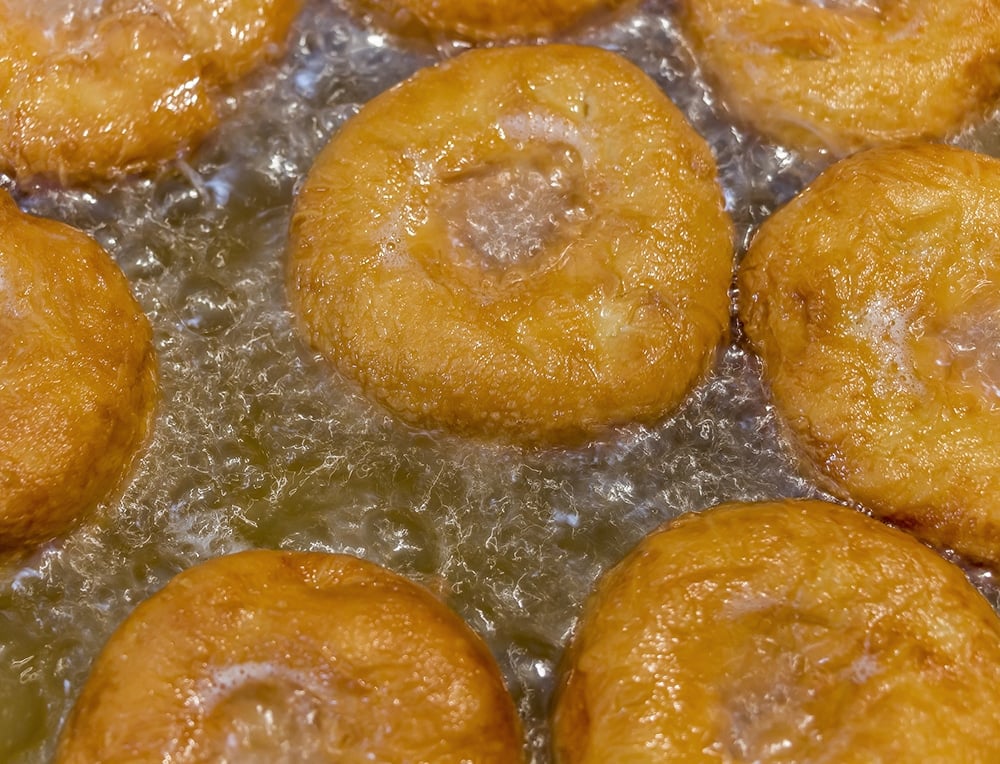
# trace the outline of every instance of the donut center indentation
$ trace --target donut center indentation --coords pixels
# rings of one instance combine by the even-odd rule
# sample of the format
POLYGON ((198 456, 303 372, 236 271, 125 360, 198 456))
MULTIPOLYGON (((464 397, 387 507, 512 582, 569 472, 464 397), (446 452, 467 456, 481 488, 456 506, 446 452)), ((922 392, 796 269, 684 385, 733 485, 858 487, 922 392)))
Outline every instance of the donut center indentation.
POLYGON ((847 12, 876 16, 883 16, 889 6, 895 4, 895 0, 799 0, 804 4, 834 11, 847 12))
POLYGON ((461 171, 444 179, 436 205, 438 214, 446 221, 451 244, 455 251, 473 255, 479 266, 506 267, 529 261, 557 240, 571 237, 576 225, 587 217, 587 207, 583 189, 583 168, 578 152, 568 145, 525 146, 507 157, 461 171))
POLYGON ((331 700, 314 692, 306 679, 264 664, 248 664, 231 668, 215 679, 215 686, 199 701, 207 708, 192 742, 196 760, 208 760, 234 764, 275 764, 318 763, 333 760, 351 745, 352 735, 347 723, 357 715, 351 707, 354 697, 349 690, 336 700, 343 713, 330 713, 331 700))
POLYGON ((93 19, 103 12, 107 0, 42 0, 38 2, 27 2, 18 10, 24 19, 33 21, 38 24, 49 34, 53 33, 62 26, 78 21, 93 19))
POLYGON ((821 730, 836 727, 848 710, 852 695, 843 688, 863 684, 879 672, 877 657, 857 648, 857 640, 835 628, 779 606, 748 615, 734 622, 734 632, 741 635, 726 662, 729 680, 720 690, 723 712, 720 741, 727 754, 741 761, 766 761, 807 755, 811 745, 821 738, 821 730))

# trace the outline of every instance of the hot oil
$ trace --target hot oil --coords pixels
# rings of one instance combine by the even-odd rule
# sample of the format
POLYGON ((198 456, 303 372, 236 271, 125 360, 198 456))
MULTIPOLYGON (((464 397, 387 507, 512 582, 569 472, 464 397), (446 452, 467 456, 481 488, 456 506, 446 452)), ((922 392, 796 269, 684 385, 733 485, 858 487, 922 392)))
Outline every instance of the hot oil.
MULTIPOLYGON (((178 572, 205 559, 253 546, 348 552, 381 563, 438 591, 488 642, 505 673, 524 720, 533 762, 548 762, 548 710, 562 649, 594 579, 651 529, 680 513, 728 500, 816 494, 779 443, 754 360, 737 344, 721 349, 715 369, 674 416, 654 428, 624 428, 580 449, 531 451, 409 429, 366 399, 298 341, 285 300, 283 251, 294 191, 324 143, 363 102, 434 59, 433 52, 384 35, 326 2, 308 6, 283 63, 260 72, 231 96, 232 111, 219 132, 188 161, 152 177, 87 189, 19 188, 18 200, 27 210, 73 223, 94 235, 117 258, 154 327, 162 396, 151 440, 125 489, 78 530, 4 570, 0 595, 0 689, 8 710, 0 714, 0 760, 19 763, 49 761, 62 722, 106 637, 133 609, 178 572)), ((700 82, 670 22, 671 3, 653 0, 639 11, 572 39, 621 51, 657 80, 714 146, 741 250, 755 226, 818 171, 785 152, 764 145, 728 125, 700 82)), ((998 605, 988 574, 969 572, 998 605)))

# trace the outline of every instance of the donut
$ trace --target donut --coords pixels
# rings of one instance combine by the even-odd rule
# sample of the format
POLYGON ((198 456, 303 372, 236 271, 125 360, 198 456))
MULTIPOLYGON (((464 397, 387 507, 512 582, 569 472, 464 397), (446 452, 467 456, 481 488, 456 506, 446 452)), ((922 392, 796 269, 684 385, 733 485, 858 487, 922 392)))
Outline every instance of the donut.
POLYGON ((219 118, 219 91, 280 50, 302 0, 121 0, 70 5, 66 0, 41 5, 15 0, 0 0, 0 169, 20 180, 51 176, 63 182, 85 182, 147 170, 192 148, 216 126, 219 118))
POLYGON ((107 641, 60 735, 56 757, 58 764, 105 762, 341 762, 522 762, 522 742, 517 713, 497 666, 485 643, 451 610, 422 587, 374 564, 346 555, 284 551, 256 550, 217 558, 186 570, 137 608, 107 641))
POLYGON ((806 0, 682 0, 677 20, 699 66, 731 115, 773 141, 807 154, 824 151, 839 156, 870 147, 909 140, 942 138, 981 118, 995 107, 1000 90, 1000 3, 995 0, 918 0, 862 2, 806 0))
POLYGON ((993 233, 1000 225, 1000 160, 961 149, 928 144, 871 149, 833 165, 801 194, 771 216, 757 231, 738 272, 739 311, 750 345, 762 360, 763 374, 787 438, 805 468, 830 493, 864 507, 940 547, 951 548, 979 561, 1000 562, 1000 251, 993 233))
POLYGON ((682 517, 648 536, 616 566, 603 575, 586 603, 563 668, 552 722, 558 764, 621 762, 858 762, 1000 762, 1000 620, 959 569, 910 536, 849 508, 814 500, 732 503, 682 517))
POLYGON ((412 28, 425 32, 478 42, 533 38, 550 38, 555 34, 624 4, 627 0, 481 0, 475 3, 435 0, 363 0, 362 8, 371 12, 391 28, 406 31, 412 28))
POLYGON ((0 549, 15 549, 40 543, 64 531, 117 487, 148 431, 156 397, 156 369, 150 324, 132 295, 124 275, 108 254, 88 236, 66 225, 22 213, 8 194, 0 192, 0 405, 0 549))
POLYGON ((547 45, 474 49, 415 75, 369 102, 338 131, 316 159, 294 205, 288 251, 290 301, 304 338, 377 400, 409 424, 528 444, 569 443, 626 422, 655 420, 674 409, 709 366, 728 327, 734 237, 709 148, 652 80, 618 54, 583 46, 547 45))

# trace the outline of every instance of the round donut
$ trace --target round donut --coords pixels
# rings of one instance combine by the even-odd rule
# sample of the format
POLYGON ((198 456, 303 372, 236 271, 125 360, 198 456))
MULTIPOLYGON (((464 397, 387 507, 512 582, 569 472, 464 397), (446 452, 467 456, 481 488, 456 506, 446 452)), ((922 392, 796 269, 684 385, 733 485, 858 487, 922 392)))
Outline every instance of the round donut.
POLYGON ((567 658, 554 716, 555 759, 560 764, 620 762, 759 762, 920 763, 1000 761, 1000 619, 959 570, 916 540, 852 509, 815 500, 726 505, 685 516, 645 538, 626 558, 602 577, 588 601, 567 658))
POLYGON ((71 4, 65 0, 40 5, 19 0, 0 0, 0 169, 21 180, 47 175, 64 182, 82 182, 146 170, 193 147, 215 127, 219 117, 215 92, 279 51, 302 0, 120 0, 71 4))
POLYGON ((733 237, 709 148, 652 80, 621 56, 594 47, 551 45, 476 49, 428 69, 372 100, 344 125, 317 158, 295 203, 289 248, 290 298, 306 338, 374 397, 409 423, 525 443, 571 442, 620 423, 658 418, 676 407, 710 363, 728 326, 733 237))
POLYGON ((68 529, 82 514, 113 492, 147 434, 156 397, 155 360, 149 322, 130 292, 126 279, 112 258, 88 236, 63 224, 23 214, 5 192, 0 192, 0 399, 0 548, 16 548, 41 542, 68 529))
POLYGON ((523 761, 519 718, 493 657, 479 636, 427 590, 372 563, 341 555, 257 550, 223 557, 190 568, 137 608, 114 633, 101 652, 61 734, 56 757, 58 764, 105 762, 270 762, 476 762, 487 764, 523 761))
POLYGON ((1000 2, 996 0, 878 0, 870 1, 771 0, 682 0, 679 25, 691 44, 698 63, 728 109, 742 121, 777 143, 808 153, 824 150, 840 156, 868 147, 906 140, 945 137, 994 109, 1000 90, 1000 2))
POLYGON ((405 30, 413 26, 425 31, 478 42, 534 38, 551 38, 554 34, 623 4, 629 0, 482 0, 472 3, 455 0, 363 0, 363 5, 394 28, 405 30))
POLYGON ((764 374, 781 420, 804 463, 831 493, 862 505, 940 546, 950 547, 979 560, 1000 562, 1000 252, 994 234, 1000 225, 1000 160, 960 149, 931 144, 869 150, 836 164, 760 227, 739 270, 739 310, 747 335, 763 362, 764 374))

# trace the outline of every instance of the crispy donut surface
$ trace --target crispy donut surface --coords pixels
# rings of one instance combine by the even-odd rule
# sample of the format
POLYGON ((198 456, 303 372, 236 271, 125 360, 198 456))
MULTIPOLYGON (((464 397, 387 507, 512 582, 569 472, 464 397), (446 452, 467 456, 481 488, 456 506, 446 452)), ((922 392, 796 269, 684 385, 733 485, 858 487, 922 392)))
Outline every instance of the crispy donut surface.
POLYGON ((0 511, 0 548, 14 548, 40 542, 67 529, 82 515, 114 490, 146 436, 156 395, 155 363, 150 326, 119 267, 94 240, 67 225, 23 214, 5 192, 0 192, 0 511))
POLYGON ((840 156, 862 148, 909 139, 945 137, 995 108, 1000 91, 1000 1, 996 0, 836 0, 682 0, 679 19, 702 69, 735 116, 778 143, 809 152, 824 149, 840 156))
POLYGON ((811 500, 727 505, 682 517, 648 536, 625 559, 600 579, 579 623, 557 699, 554 728, 558 763, 661 762, 911 763, 988 762, 1000 760, 1000 619, 959 569, 911 537, 846 507, 811 500))
POLYGON ((617 423, 655 419, 674 409, 707 368, 728 326, 733 237, 709 148, 652 80, 618 55, 594 48, 555 45, 473 50, 418 74, 374 99, 342 127, 316 161, 295 203, 289 250, 290 297, 307 339, 383 404, 411 423, 527 443, 563 442, 583 438, 617 423))
POLYGON ((454 613, 425 589, 372 563, 344 555, 256 550, 214 559, 185 571, 135 610, 108 640, 62 732, 56 760, 62 764, 104 762, 315 762, 521 762, 522 750, 519 721, 495 661, 483 641, 454 613))
POLYGON ((203 139, 218 123, 216 92, 280 50, 302 0, 121 0, 72 6, 65 0, 37 4, 13 0, 0 0, 0 168, 20 179, 49 175, 65 182, 82 182, 145 170, 185 152, 203 139))
POLYGON ((760 227, 739 270, 740 314, 751 343, 763 362, 765 378, 790 438, 829 491, 860 504, 938 544, 981 560, 1000 562, 1000 246, 1000 160, 939 144, 870 150, 837 163, 760 227))
POLYGON ((622 4, 628 0, 478 0, 474 2, 431 0, 364 0, 363 4, 373 9, 394 26, 406 26, 407 21, 414 20, 426 30, 478 41, 548 37, 602 11, 608 11, 622 4))

